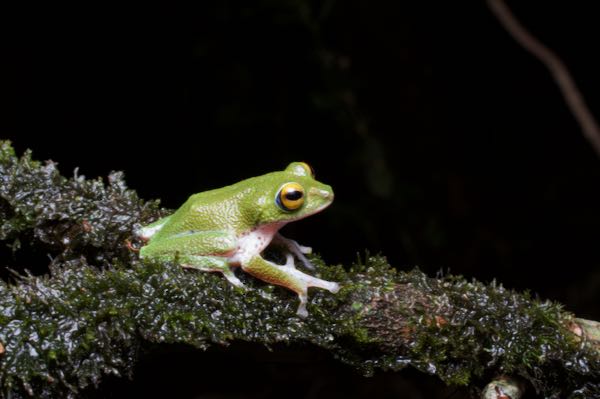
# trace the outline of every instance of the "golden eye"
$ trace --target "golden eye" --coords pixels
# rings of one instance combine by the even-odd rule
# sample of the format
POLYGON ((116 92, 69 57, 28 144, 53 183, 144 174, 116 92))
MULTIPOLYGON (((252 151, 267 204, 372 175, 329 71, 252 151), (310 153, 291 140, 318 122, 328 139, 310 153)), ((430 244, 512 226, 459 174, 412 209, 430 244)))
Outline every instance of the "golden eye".
POLYGON ((304 201, 304 191, 303 187, 299 184, 294 182, 290 182, 284 184, 277 193, 276 200, 277 205, 282 209, 286 211, 293 211, 299 209, 303 205, 304 201))

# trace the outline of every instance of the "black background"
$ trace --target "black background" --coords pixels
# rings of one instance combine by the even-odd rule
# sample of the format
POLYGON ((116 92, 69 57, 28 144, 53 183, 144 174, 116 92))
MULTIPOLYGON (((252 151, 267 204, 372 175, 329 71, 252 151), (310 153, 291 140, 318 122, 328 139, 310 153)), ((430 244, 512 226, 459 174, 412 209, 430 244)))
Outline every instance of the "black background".
MULTIPOLYGON (((285 228, 284 234, 314 248, 327 262, 349 264, 367 251, 385 255, 399 270, 418 266, 432 276, 441 269, 488 282, 495 278, 506 286, 561 302, 580 317, 600 320, 600 159, 588 145, 547 70, 504 31, 483 2, 422 3, 417 7, 395 2, 223 1, 212 0, 191 7, 165 3, 111 7, 96 4, 5 10, 0 14, 2 73, 0 77, 0 137, 10 139, 19 152, 32 148, 35 158, 56 160, 62 173, 70 176, 75 168, 88 177, 105 176, 112 170, 125 170, 128 184, 146 199, 161 198, 163 206, 175 208, 194 193, 285 167, 289 161, 304 160, 315 168, 318 179, 333 186, 337 196, 334 205, 323 213, 285 228)), ((600 104, 599 60, 595 57, 600 31, 590 2, 513 2, 508 3, 526 27, 564 59, 594 113, 600 104)), ((296 371, 315 366, 327 386, 352 378, 357 387, 381 385, 391 396, 432 397, 436 381, 409 371, 402 376, 381 374, 374 380, 364 379, 329 359, 317 368, 310 360, 303 364, 292 349, 286 361, 271 358, 268 351, 253 347, 251 358, 262 359, 239 366, 262 370, 296 363, 286 377, 269 377, 270 389, 252 391, 252 397, 271 397, 280 385, 298 384, 289 397, 320 397, 325 390, 303 381, 316 378, 296 371)), ((162 349, 144 361, 133 384, 117 380, 105 385, 101 394, 118 396, 118 392, 157 392, 152 380, 168 393, 176 383, 182 397, 207 397, 209 391, 190 384, 190 369, 214 374, 207 361, 232 378, 241 370, 228 370, 227 355, 162 349), (163 360, 176 368, 159 374, 163 360)), ((367 397, 358 387, 338 396, 367 397)), ((215 397, 241 397, 224 388, 215 397)))

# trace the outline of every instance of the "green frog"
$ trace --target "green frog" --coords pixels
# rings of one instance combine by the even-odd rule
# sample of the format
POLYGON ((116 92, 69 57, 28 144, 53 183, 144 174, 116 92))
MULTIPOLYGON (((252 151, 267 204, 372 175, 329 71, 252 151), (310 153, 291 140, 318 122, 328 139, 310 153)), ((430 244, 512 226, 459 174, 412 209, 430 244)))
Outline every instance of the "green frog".
POLYGON ((301 300, 296 313, 303 318, 307 317, 307 291, 309 287, 317 287, 336 293, 340 289, 339 284, 314 277, 297 269, 294 256, 308 269, 315 270, 305 255, 311 252, 310 248, 299 245, 296 241, 285 238, 278 231, 286 224, 320 212, 332 203, 334 195, 331 187, 316 180, 312 169, 305 162, 293 162, 283 170, 247 179, 232 185, 192 195, 179 209, 172 214, 140 229, 137 234, 148 242, 139 250, 142 258, 164 261, 172 261, 184 267, 202 271, 219 272, 233 285, 243 287, 242 283, 233 271, 238 266, 245 272, 268 283, 282 286, 295 292, 301 300), (283 248, 286 259, 285 264, 280 265, 263 258, 261 254, 271 242, 283 248))

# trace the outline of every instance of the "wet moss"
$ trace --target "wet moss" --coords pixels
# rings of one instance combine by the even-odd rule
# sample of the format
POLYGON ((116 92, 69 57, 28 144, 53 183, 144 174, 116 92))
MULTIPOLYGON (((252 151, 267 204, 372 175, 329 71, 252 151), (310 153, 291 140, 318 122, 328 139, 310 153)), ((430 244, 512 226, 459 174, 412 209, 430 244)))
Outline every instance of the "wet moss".
POLYGON ((137 224, 143 224, 156 219, 167 212, 160 209, 157 201, 142 201, 133 190, 127 189, 121 171, 109 174, 106 185, 101 178, 90 180, 76 174, 70 179, 61 176, 54 162, 50 161, 43 163, 33 160, 29 151, 18 159, 8 141, 0 141, 0 234, 0 240, 15 250, 27 242, 32 247, 41 247, 55 259, 56 263, 83 255, 89 263, 101 267, 112 265, 114 258, 126 263, 137 257, 124 244, 126 239, 135 240, 131 233, 137 224))
POLYGON ((74 397, 84 389, 98 384, 104 375, 130 376, 141 349, 148 344, 165 343, 187 344, 202 349, 239 340, 272 345, 276 343, 307 343, 327 349, 333 356, 369 376, 378 370, 399 370, 408 366, 439 377, 448 384, 482 386, 487 377, 502 373, 523 376, 539 393, 549 397, 591 397, 599 391, 600 363, 597 351, 568 330, 574 318, 556 303, 535 299, 506 289, 495 283, 487 285, 455 276, 431 279, 417 269, 407 272, 395 271, 383 257, 369 257, 347 269, 341 266, 328 266, 315 257, 316 273, 322 278, 342 282, 343 288, 336 296, 322 290, 311 290, 308 319, 296 318, 297 298, 291 293, 239 273, 247 289, 236 288, 218 275, 189 271, 168 263, 141 262, 126 244, 139 245, 132 233, 136 228, 168 213, 155 202, 144 202, 125 186, 121 173, 111 174, 107 183, 75 176, 69 179, 60 176, 54 164, 33 161, 29 152, 17 159, 9 143, 0 143, 0 241, 19 253, 19 242, 42 248, 53 256, 47 273, 37 276, 21 272, 14 282, 0 281, 0 390, 3 397, 74 397))

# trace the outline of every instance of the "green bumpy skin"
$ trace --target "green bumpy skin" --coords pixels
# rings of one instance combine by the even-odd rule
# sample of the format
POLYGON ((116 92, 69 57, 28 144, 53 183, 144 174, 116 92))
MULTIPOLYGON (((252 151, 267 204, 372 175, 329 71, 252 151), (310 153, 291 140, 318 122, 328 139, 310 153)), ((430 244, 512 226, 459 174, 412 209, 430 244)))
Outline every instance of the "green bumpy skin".
POLYGON ((244 287, 231 268, 237 267, 263 281, 285 287, 297 293, 300 302, 297 313, 302 318, 307 317, 307 291, 309 287, 319 287, 335 293, 340 289, 338 284, 311 276, 295 268, 294 255, 309 269, 314 269, 304 255, 312 250, 282 236, 277 231, 288 223, 318 213, 330 205, 334 197, 331 187, 315 180, 312 169, 304 162, 293 162, 284 170, 250 178, 229 186, 192 195, 176 212, 139 230, 138 235, 149 242, 139 250, 141 258, 163 261, 174 261, 183 267, 206 271, 221 272, 229 282, 239 287, 244 287), (260 253, 272 242, 284 248, 287 262, 281 266, 263 258, 260 253))

